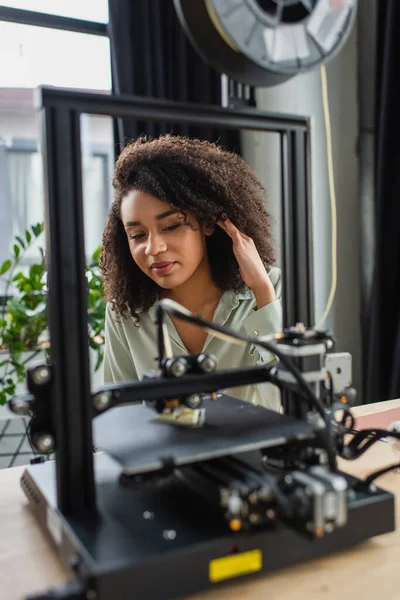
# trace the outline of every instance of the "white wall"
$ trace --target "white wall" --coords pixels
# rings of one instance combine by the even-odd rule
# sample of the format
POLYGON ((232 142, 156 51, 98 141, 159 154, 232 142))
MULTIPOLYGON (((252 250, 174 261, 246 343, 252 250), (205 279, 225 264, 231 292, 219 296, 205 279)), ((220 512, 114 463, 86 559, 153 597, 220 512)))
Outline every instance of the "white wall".
POLYGON ((0 137, 7 139, 8 138, 19 138, 37 140, 38 138, 39 125, 37 121, 37 117, 34 113, 30 114, 15 112, 8 112, 5 114, 0 110, 0 137))
MULTIPOLYGON (((358 126, 357 82, 357 32, 355 28, 345 46, 338 55, 327 66, 333 145, 333 155, 337 202, 338 228, 338 284, 334 306, 326 325, 332 328, 337 339, 337 350, 350 352, 353 356, 354 383, 361 392, 360 351, 360 278, 359 253, 358 168, 357 152, 358 126)), ((312 163, 311 167, 312 187, 315 296, 316 320, 322 315, 329 292, 331 280, 331 222, 327 171, 325 134, 321 93, 320 70, 300 75, 278 86, 257 89, 257 107, 262 110, 311 116, 311 127, 312 163)), ((269 194, 271 212, 279 218, 280 188, 279 152, 276 137, 266 134, 244 133, 244 150, 246 160, 256 171, 263 181, 269 194)))

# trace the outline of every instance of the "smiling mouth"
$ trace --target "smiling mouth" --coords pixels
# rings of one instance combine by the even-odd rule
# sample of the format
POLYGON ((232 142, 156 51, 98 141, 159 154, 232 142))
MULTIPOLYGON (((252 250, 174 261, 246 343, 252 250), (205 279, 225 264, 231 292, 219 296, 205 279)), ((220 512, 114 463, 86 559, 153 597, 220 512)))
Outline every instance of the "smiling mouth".
POLYGON ((160 276, 164 276, 168 275, 176 263, 174 262, 160 262, 154 264, 150 267, 152 272, 157 275, 160 276))

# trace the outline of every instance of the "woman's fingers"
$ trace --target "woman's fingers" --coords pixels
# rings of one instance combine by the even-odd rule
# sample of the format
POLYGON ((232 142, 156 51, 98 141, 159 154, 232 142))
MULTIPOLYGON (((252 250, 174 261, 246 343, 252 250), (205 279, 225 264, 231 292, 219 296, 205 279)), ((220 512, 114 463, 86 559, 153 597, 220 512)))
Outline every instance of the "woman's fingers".
POLYGON ((232 240, 232 249, 238 263, 240 275, 244 282, 255 294, 258 307, 261 307, 275 299, 275 293, 269 280, 267 272, 258 252, 253 239, 242 232, 225 216, 221 214, 221 218, 217 222, 218 226, 226 232, 232 240))
POLYGON ((229 218, 224 219, 226 220, 221 219, 217 221, 217 225, 218 225, 234 240, 238 241, 241 239, 250 239, 235 226, 229 218))

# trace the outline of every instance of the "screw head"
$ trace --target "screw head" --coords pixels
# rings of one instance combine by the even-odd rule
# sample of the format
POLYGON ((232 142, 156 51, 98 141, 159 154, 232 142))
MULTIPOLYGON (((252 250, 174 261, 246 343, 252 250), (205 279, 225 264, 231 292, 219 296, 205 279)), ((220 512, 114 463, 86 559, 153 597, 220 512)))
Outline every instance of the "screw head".
POLYGON ((206 355, 201 355, 198 360, 199 367, 200 367, 203 372, 209 373, 215 371, 217 365, 216 360, 212 356, 206 355))
POLYGON ((287 485, 293 485, 294 482, 293 477, 292 475, 288 474, 284 476, 284 483, 287 485))
POLYGON ((200 406, 202 402, 202 397, 198 394, 192 394, 188 396, 187 396, 184 401, 185 405, 192 409, 196 409, 200 406))
POLYGON ((170 362, 167 367, 170 373, 175 377, 180 377, 184 375, 187 371, 188 369, 188 365, 187 361, 183 358, 177 358, 170 362))
POLYGON ((34 445, 38 452, 45 453, 49 453, 53 451, 55 446, 55 441, 52 435, 48 434, 40 434, 32 440, 33 445, 34 445))
POLYGON ((41 366, 36 368, 32 374, 32 378, 35 384, 39 385, 43 385, 49 382, 51 377, 50 369, 46 366, 41 366))
POLYGON ((99 411, 103 411, 108 408, 111 402, 111 398, 109 394, 105 392, 100 392, 94 396, 93 401, 94 408, 99 411))
POLYGON ((249 520, 251 524, 256 525, 260 523, 261 521, 261 516, 256 513, 251 513, 249 516, 249 520))
POLYGON ((165 530, 163 533, 163 538, 167 540, 174 540, 176 537, 176 531, 174 530, 165 530))
POLYGON ((10 405, 10 407, 12 411, 16 414, 23 415, 28 415, 30 410, 30 406, 28 401, 22 398, 15 397, 11 400, 10 405))

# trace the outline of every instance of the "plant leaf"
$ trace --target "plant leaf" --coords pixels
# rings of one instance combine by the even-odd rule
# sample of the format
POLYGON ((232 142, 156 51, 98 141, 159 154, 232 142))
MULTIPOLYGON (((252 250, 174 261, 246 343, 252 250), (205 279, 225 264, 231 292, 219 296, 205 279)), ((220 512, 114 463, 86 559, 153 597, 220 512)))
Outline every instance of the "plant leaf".
POLYGON ((100 350, 99 349, 97 359, 94 371, 97 372, 101 365, 103 361, 103 352, 100 350))
POLYGON ((24 281, 25 277, 24 274, 20 272, 19 272, 13 277, 12 281, 16 282, 17 281, 21 280, 22 278, 24 281))
POLYGON ((31 233, 27 230, 25 233, 26 240, 28 244, 30 243, 32 238, 31 233))
POLYGON ((3 262, 0 268, 0 275, 2 275, 9 271, 12 265, 12 263, 10 259, 7 259, 7 260, 3 262))
POLYGON ((20 249, 18 245, 14 244, 13 248, 14 250, 14 255, 17 260, 20 254, 20 249))
POLYGON ((23 249, 25 249, 25 243, 22 239, 21 237, 17 236, 15 236, 15 238, 23 249))
POLYGON ((98 246, 94 252, 92 256, 92 259, 97 266, 97 262, 98 263, 101 252, 101 246, 98 246))
POLYGON ((43 223, 37 223, 37 224, 32 226, 31 228, 36 238, 43 232, 44 228, 43 223))
POLYGON ((1 389, 0 390, 0 406, 3 405, 5 405, 7 400, 7 395, 5 391, 1 389))

